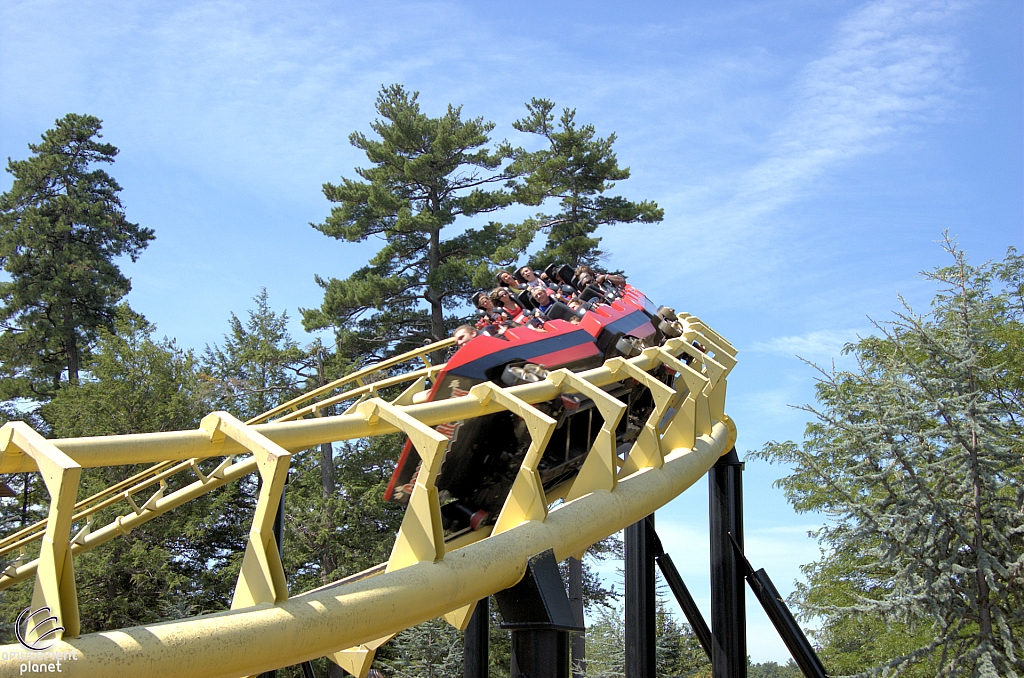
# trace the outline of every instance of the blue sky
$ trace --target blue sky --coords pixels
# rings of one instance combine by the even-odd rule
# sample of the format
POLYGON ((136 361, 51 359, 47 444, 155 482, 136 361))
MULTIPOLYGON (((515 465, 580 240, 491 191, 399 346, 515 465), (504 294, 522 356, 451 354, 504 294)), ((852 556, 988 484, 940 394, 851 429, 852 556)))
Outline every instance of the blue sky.
MULTIPOLYGON (((198 349, 221 339, 230 311, 242 315, 262 286, 278 310, 318 306, 322 297, 312 275, 343 277, 364 262, 374 246, 338 243, 309 228, 329 213, 320 188, 366 162, 346 141, 350 131, 367 131, 379 86, 397 82, 420 92, 424 111, 437 116, 449 102, 497 124, 493 137, 527 144, 511 126, 534 95, 577 109, 577 119, 616 134, 619 162, 632 168, 632 178, 615 188, 630 198, 656 200, 666 213, 662 224, 620 227, 602 232, 611 268, 622 268, 652 299, 701 316, 739 347, 741 361, 731 379, 728 409, 740 427, 740 452, 758 448, 767 440, 799 439, 806 419, 788 406, 812 400, 814 374, 795 355, 828 365, 846 342, 870 331, 869 317, 885 320, 900 294, 923 310, 933 291, 916 273, 945 263, 936 241, 947 228, 976 261, 1001 257, 1009 245, 1024 246, 1022 5, 1012 0, 965 2, 935 0, 590 3, 298 2, 52 2, 8 0, 0 8, 0 157, 25 158, 28 144, 68 111, 102 117, 105 139, 122 150, 110 173, 121 183, 128 218, 155 230, 157 238, 136 264, 124 265, 134 284, 129 303, 184 346, 198 349)), ((784 470, 751 461, 745 476, 748 556, 786 592, 818 548, 806 534, 821 518, 793 513, 772 483, 784 470)), ((660 531, 696 598, 707 610, 707 497, 702 483, 658 514, 660 531)), ((785 661, 786 652, 760 611, 751 607, 749 647, 753 659, 785 661)), ((527 213, 512 211, 499 217, 508 222, 527 213)), ((296 338, 308 339, 295 321, 296 338)))

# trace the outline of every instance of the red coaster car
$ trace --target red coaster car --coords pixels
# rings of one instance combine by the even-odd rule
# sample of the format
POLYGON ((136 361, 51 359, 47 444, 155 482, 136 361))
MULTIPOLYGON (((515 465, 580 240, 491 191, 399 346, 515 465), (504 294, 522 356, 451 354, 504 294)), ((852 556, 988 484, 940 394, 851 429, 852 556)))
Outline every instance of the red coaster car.
MULTIPOLYGON (((595 368, 611 357, 636 355, 643 347, 655 346, 680 333, 670 321, 676 319, 671 309, 654 307, 642 293, 627 284, 616 301, 598 304, 579 318, 564 305, 549 314, 571 318, 547 320, 539 327, 527 325, 510 328, 501 336, 480 334, 455 352, 438 376, 426 400, 431 401, 466 395, 474 385, 489 380, 505 387, 543 379, 548 370, 566 368, 577 371, 595 368)), ((455 533, 473 530, 496 519, 531 441, 524 422, 508 411, 447 423, 435 428, 450 440, 437 481, 446 532, 455 533)), ((604 421, 591 400, 576 396, 567 396, 535 405, 558 422, 538 468, 546 491, 574 475, 579 469, 604 421)), ((608 392, 630 406, 618 425, 617 441, 620 445, 633 442, 654 407, 648 390, 632 379, 626 379, 608 392)), ((420 462, 419 456, 408 439, 384 496, 385 500, 407 504, 420 462)), ((655 376, 670 380, 669 373, 657 372, 655 376)))

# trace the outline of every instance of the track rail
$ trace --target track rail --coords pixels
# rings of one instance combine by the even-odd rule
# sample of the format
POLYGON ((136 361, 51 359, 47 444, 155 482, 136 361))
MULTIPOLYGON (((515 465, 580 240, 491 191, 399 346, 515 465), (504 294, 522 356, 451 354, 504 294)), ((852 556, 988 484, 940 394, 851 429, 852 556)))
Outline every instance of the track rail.
MULTIPOLYGON (((66 629, 49 637, 64 636, 48 651, 75 653, 75 675, 244 676, 326 655, 357 676, 366 675, 376 648, 400 630, 441 615, 462 629, 476 600, 513 585, 522 576, 528 558, 551 547, 558 558, 581 554, 588 546, 661 507, 701 477, 735 442, 735 428, 724 412, 726 377, 736 363, 734 347, 696 318, 680 314, 682 335, 629 360, 617 358, 586 372, 553 371, 545 381, 508 388, 482 383, 462 398, 413 404, 436 367, 426 364, 421 374, 403 375, 412 384, 392 403, 375 396, 377 387, 350 379, 348 394, 331 385, 272 411, 280 420, 246 424, 221 411, 207 416, 199 430, 47 441, 19 421, 0 428, 0 473, 39 471, 53 499, 36 561, 7 567, 0 585, 35 576, 33 607, 48 606, 66 629), (194 497, 257 470, 263 481, 231 611, 141 627, 78 636, 77 600, 72 557, 194 497), (388 563, 375 571, 290 598, 271 528, 292 452, 319 444, 398 432, 408 435, 424 462, 388 563), (495 525, 445 544, 435 481, 448 441, 431 427, 509 409, 526 422, 532 442, 495 525), (154 477, 172 470, 196 473, 197 481, 165 497, 162 488, 143 504, 126 497, 133 510, 104 529, 69 537, 74 522, 84 519, 75 499, 80 468, 142 463, 163 465, 138 482, 159 483, 154 477), (555 422, 533 406, 564 393, 577 393, 594 400, 606 419, 578 475, 546 494, 536 468, 555 422), (657 406, 625 457, 615 450, 614 429, 625 406, 603 390, 626 379, 650 386, 657 406), (319 407, 354 400, 344 415, 317 417, 319 407), (656 368, 676 372, 672 388, 648 376, 656 368), (212 457, 223 458, 214 471, 204 474, 196 463, 212 457), (692 347, 695 340, 708 349, 706 353, 692 347)), ((0 675, 17 675, 18 663, 0 659, 0 675)), ((13 535, 0 544, 15 544, 27 535, 13 535)), ((415 351, 414 359, 428 355, 436 346, 415 351)), ((6 646, 0 652, 19 651, 18 646, 6 646)))

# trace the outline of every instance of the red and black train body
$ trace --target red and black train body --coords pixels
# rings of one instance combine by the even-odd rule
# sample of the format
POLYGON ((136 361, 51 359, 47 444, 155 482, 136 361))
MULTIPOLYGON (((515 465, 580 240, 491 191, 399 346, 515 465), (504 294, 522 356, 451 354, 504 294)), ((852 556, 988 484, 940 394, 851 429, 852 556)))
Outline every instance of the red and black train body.
MULTIPOLYGON (((593 307, 576 322, 548 320, 540 327, 525 325, 511 327, 502 336, 479 335, 457 350, 437 377, 426 400, 431 401, 466 395, 474 385, 488 380, 504 386, 541 379, 546 370, 566 368, 577 372, 599 366, 607 359, 664 341, 657 309, 637 290, 626 284, 617 300, 593 307)), ((442 498, 442 511, 448 532, 474 529, 496 518, 531 440, 523 421, 508 411, 445 424, 436 428, 450 440, 436 484, 442 498)), ((553 487, 577 472, 603 421, 589 399, 564 397, 536 405, 559 422, 538 467, 545 488, 553 487)), ((621 419, 617 436, 620 444, 633 439, 652 409, 648 391, 629 378, 609 392, 629 404, 628 415, 621 419)), ((385 500, 406 503, 421 460, 408 440, 385 494, 385 500)))

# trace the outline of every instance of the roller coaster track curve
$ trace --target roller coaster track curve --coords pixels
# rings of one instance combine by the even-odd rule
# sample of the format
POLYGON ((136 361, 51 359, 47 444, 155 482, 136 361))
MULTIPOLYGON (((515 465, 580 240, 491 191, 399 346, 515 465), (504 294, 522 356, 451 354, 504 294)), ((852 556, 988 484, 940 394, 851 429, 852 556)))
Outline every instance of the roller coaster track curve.
MULTIPOLYGON (((399 631, 440 615, 463 629, 477 600, 513 585, 522 577, 529 557, 551 548, 558 559, 581 554, 589 545, 657 510, 693 484, 736 442, 736 429, 724 410, 727 377, 736 362, 734 347, 697 318, 680 313, 676 322, 680 334, 631 358, 616 357, 584 372, 552 371, 542 381, 503 388, 490 382, 475 385, 466 396, 420 403, 415 396, 443 366, 432 366, 424 356, 451 344, 449 340, 402 357, 424 360, 424 366, 386 384, 409 386, 390 402, 376 396, 386 379, 373 380, 374 369, 346 382, 353 387, 341 393, 319 388, 314 403, 290 402, 267 417, 243 423, 224 413, 211 413, 198 430, 50 441, 17 421, 0 428, 0 473, 40 472, 53 499, 45 525, 0 539, 0 554, 22 548, 27 538, 40 539, 40 557, 29 563, 14 561, 0 575, 0 589, 35 575, 33 607, 49 606, 65 628, 62 638, 48 650, 75 655, 75 675, 246 676, 327 655, 356 676, 366 676, 376 647, 399 631), (264 479, 231 610, 151 625, 79 635, 76 596, 72 556, 125 533, 136 525, 254 471, 264 479), (367 573, 294 596, 290 595, 271 530, 292 453, 318 444, 395 433, 408 435, 423 461, 390 560, 367 573), (432 427, 505 410, 523 419, 534 441, 525 456, 500 514, 491 526, 445 541, 435 480, 449 441, 432 427), (575 393, 593 399, 609 423, 596 438, 578 474, 555 488, 544 490, 536 467, 555 422, 534 405, 575 393), (656 406, 628 452, 616 448, 613 426, 625 407, 606 392, 626 379, 649 386, 656 406), (77 483, 82 468, 141 463, 158 465, 126 486, 76 504, 77 483), (113 524, 92 532, 87 523, 72 539, 71 528, 88 519, 89 507, 116 500, 125 500, 133 509, 113 524), (166 478, 171 473, 194 472, 197 481, 165 497, 166 478), (324 405, 352 402, 343 415, 319 416, 324 405), (161 485, 146 502, 136 502, 131 495, 152 485, 161 485), (213 471, 202 472, 197 461, 224 457, 213 471), (656 370, 672 376, 666 384, 650 376, 656 370)), ((17 675, 18 663, 2 660, 0 676, 17 675)), ((24 652, 17 646, 5 646, 0 653, 24 652)))

